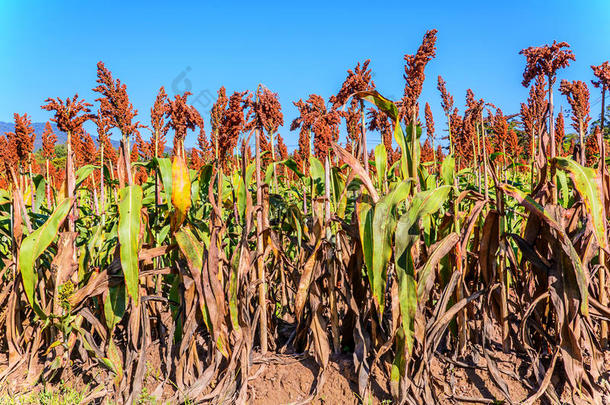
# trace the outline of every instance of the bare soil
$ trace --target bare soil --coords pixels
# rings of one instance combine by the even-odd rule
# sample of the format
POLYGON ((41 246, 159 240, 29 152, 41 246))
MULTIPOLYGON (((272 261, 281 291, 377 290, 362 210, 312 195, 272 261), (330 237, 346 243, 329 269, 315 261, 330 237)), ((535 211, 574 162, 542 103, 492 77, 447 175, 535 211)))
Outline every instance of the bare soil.
MULTIPOLYGON (((252 366, 248 390, 248 404, 269 405, 298 403, 307 399, 315 386, 319 368, 312 356, 286 356, 271 354, 265 361, 259 360, 252 366)), ((454 360, 439 354, 430 364, 440 404, 502 403, 503 396, 490 377, 484 357, 474 347, 465 358, 454 360)), ((101 368, 85 370, 78 366, 65 370, 62 381, 55 381, 44 386, 34 384, 30 377, 40 370, 28 368, 27 363, 0 387, 0 403, 5 403, 7 398, 16 399, 18 404, 21 395, 44 390, 61 390, 67 386, 92 399, 94 403, 112 403, 112 395, 91 395, 92 389, 104 380, 111 390, 112 376, 101 368)), ((351 354, 332 356, 326 373, 325 382, 315 398, 309 404, 361 404, 358 394, 356 375, 351 354)), ((535 388, 518 376, 523 374, 526 363, 516 355, 496 350, 491 353, 515 403, 520 403, 531 394, 535 388)), ((163 391, 157 398, 154 394, 163 377, 157 351, 150 348, 143 394, 138 400, 140 404, 160 404, 170 400, 175 393, 171 384, 165 384, 163 391)), ((393 404, 388 379, 383 376, 389 375, 389 370, 374 369, 371 380, 373 404, 393 404)), ((570 398, 564 382, 557 380, 553 382, 565 404, 586 404, 579 397, 570 398)), ((6 358, 0 358, 0 373, 6 368, 6 358)), ((610 365, 610 351, 605 351, 605 364, 610 365)), ((610 398, 604 398, 604 404, 610 404, 610 398)), ((536 404, 548 404, 544 398, 536 404)))

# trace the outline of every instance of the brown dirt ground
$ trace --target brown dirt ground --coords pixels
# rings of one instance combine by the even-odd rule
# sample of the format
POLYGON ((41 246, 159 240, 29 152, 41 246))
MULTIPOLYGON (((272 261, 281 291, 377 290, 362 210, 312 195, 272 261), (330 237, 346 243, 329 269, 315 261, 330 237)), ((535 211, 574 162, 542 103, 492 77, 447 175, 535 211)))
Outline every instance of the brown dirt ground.
MULTIPOLYGON (((309 356, 297 358, 291 356, 271 355, 264 364, 256 364, 252 366, 248 390, 248 403, 256 405, 277 404, 288 404, 302 401, 309 396, 319 370, 314 358, 309 356)), ((467 368, 458 366, 446 358, 436 357, 430 365, 437 389, 439 402, 443 404, 468 403, 501 403, 503 396, 492 381, 486 369, 486 363, 484 357, 470 354, 468 358, 460 360, 471 365, 467 368), (478 400, 475 402, 469 402, 468 399, 478 400)), ((324 385, 311 403, 316 405, 329 404, 359 404, 355 372, 351 355, 343 354, 332 358, 327 371, 324 385)), ((494 351, 492 355, 508 386, 511 397, 515 403, 521 403, 531 392, 520 379, 511 378, 511 374, 518 375, 523 365, 523 361, 513 354, 494 351)), ((141 404, 153 404, 164 403, 171 398, 174 393, 171 385, 166 383, 162 398, 152 398, 152 394, 162 378, 158 358, 155 354, 156 350, 151 350, 144 384, 148 396, 140 398, 141 404)), ((27 366, 23 365, 13 378, 5 382, 0 389, 0 398, 13 397, 21 393, 42 390, 40 385, 33 387, 27 381, 27 366)), ((371 379, 374 404, 392 404, 388 381, 380 370, 375 369, 371 379)), ((64 371, 63 380, 77 390, 88 391, 97 384, 94 380, 88 386, 79 375, 82 370, 76 367, 64 371)), ((106 371, 91 369, 87 375, 94 375, 97 382, 110 382, 111 378, 106 371)), ((560 393, 565 404, 585 404, 578 398, 569 398, 567 389, 560 393)), ((6 366, 6 359, 3 355, 0 359, 0 373, 6 366)), ((605 351, 605 364, 610 366, 610 351, 605 351)), ((108 403, 108 396, 95 401, 95 403, 108 403)), ((610 404, 610 398, 604 398, 604 404, 610 404)), ((56 384, 48 384, 47 389, 56 387, 56 384)), ((555 380, 553 384, 561 386, 561 381, 555 380)), ((547 404, 543 401, 537 404, 547 404)))

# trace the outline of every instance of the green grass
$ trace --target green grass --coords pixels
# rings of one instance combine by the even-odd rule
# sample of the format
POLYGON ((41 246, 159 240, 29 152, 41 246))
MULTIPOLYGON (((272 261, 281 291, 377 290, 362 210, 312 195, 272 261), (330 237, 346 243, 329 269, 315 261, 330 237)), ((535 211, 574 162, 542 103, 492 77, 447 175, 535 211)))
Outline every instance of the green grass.
POLYGON ((77 390, 70 385, 62 382, 59 386, 53 389, 45 388, 38 391, 34 391, 12 395, 6 393, 0 394, 0 405, 27 405, 31 404, 52 405, 70 405, 80 403, 85 397, 88 391, 87 388, 81 392, 77 390))

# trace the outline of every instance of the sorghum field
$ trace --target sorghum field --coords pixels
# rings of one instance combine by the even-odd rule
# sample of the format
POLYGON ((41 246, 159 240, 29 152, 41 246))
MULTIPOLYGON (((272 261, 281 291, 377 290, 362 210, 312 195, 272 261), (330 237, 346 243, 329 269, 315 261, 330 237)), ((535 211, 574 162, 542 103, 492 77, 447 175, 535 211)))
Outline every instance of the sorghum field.
POLYGON ((170 98, 162 87, 150 110, 150 127, 141 126, 125 86, 101 61, 97 66, 96 100, 48 98, 41 106, 68 140, 60 146, 50 122, 42 136, 42 150, 33 150, 35 134, 28 115, 14 114, 15 130, 0 137, 0 384, 4 402, 37 388, 48 394, 70 383, 74 402, 115 403, 394 403, 399 404, 490 403, 609 403, 609 244, 610 176, 606 160, 607 131, 602 120, 591 123, 590 92, 604 96, 610 85, 610 63, 601 61, 582 82, 556 78, 576 57, 565 42, 523 49, 523 85, 531 90, 517 115, 505 115, 500 108, 468 91, 465 112, 455 108, 450 84, 436 78, 445 116, 433 118, 430 105, 420 98, 427 64, 435 58, 437 30, 430 30, 415 53, 404 55, 404 96, 392 101, 376 91, 368 61, 357 64, 329 100, 313 93, 294 103, 301 115, 289 125, 299 136, 298 148, 291 155, 277 129, 285 123, 278 95, 264 86, 229 94, 221 87, 207 127, 186 93, 170 98), (554 112, 553 97, 566 97, 572 109, 568 114, 554 112), (372 148, 366 136, 377 131, 384 141, 372 148), (123 135, 117 151, 110 142, 110 131, 123 135), (184 148, 186 136, 197 136, 197 148, 184 148), (448 124, 449 132, 436 133, 434 120, 448 124), (98 130, 93 136, 82 128, 90 120, 98 130), (311 378, 296 392, 304 372, 311 378), (339 142, 340 130, 347 132, 347 142, 339 142))

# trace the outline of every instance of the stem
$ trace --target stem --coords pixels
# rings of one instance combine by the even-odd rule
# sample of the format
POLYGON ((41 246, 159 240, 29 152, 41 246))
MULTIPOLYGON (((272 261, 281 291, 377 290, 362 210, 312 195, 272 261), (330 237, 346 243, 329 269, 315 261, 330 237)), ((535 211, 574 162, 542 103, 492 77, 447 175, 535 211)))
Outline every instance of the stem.
POLYGON ((484 175, 484 192, 485 200, 489 199, 488 198, 488 173, 487 158, 488 160, 487 154, 485 138, 486 134, 483 122, 483 115, 481 111, 481 122, 482 144, 483 155, 484 175))
POLYGON ((105 212, 105 207, 106 203, 105 198, 104 179, 104 175, 103 171, 104 167, 104 143, 103 143, 99 146, 101 146, 100 157, 100 193, 101 209, 101 213, 104 214, 105 212))
MULTIPOLYGON (((554 124, 553 102, 552 79, 550 75, 548 77, 549 110, 549 117, 550 139, 550 156, 552 160, 556 155, 555 131, 554 124)), ((557 183, 555 171, 555 165, 551 165, 551 181, 553 186, 552 189, 552 202, 555 206, 558 200, 558 196, 557 183)))
POLYGON ((531 140, 531 171, 530 175, 531 185, 531 191, 533 191, 535 186, 535 162, 536 140, 536 134, 534 129, 532 129, 531 140))
POLYGON ((360 105, 362 125, 362 152, 365 171, 369 174, 369 164, 367 144, 366 135, 365 119, 364 106, 364 102, 361 98, 360 105))
MULTIPOLYGON (((331 317, 331 329, 334 352, 338 353, 340 352, 339 329, 338 312, 337 308, 335 287, 336 285, 336 272, 330 254, 327 257, 327 265, 330 273, 329 292, 329 301, 331 317)), ((328 154, 325 158, 325 218, 326 238, 328 243, 330 244, 332 237, 330 226, 331 213, 330 200, 330 166, 328 154)))
POLYGON ((451 119, 449 114, 447 114, 448 133, 450 150, 450 154, 453 155, 454 155, 454 147, 452 138, 451 133, 451 119))
POLYGON ((411 135, 411 175, 413 178, 414 183, 415 181, 415 187, 411 189, 415 192, 416 190, 420 192, 420 185, 418 181, 417 171, 417 167, 418 161, 415 159, 416 155, 415 151, 418 145, 417 144, 419 141, 417 137, 417 129, 416 125, 417 121, 417 116, 416 112, 413 112, 411 127, 412 130, 411 135))
MULTIPOLYGON (((74 195, 74 187, 75 185, 73 160, 72 155, 72 151, 71 140, 72 136, 71 131, 68 131, 67 136, 67 145, 66 168, 66 182, 67 194, 68 198, 72 198, 74 195)), ((75 229, 75 224, 74 224, 76 213, 76 204, 74 204, 69 215, 68 222, 68 230, 73 233, 75 229)))
POLYGON ((263 259, 263 239, 262 235, 263 229, 263 215, 262 211, 263 207, 262 192, 260 150, 260 133, 257 128, 255 133, 256 145, 256 174, 257 194, 256 194, 258 210, 257 211, 257 265, 259 284, 258 288, 259 292, 260 322, 260 346, 261 354, 266 354, 268 346, 267 339, 267 322, 266 299, 265 271, 263 259))
POLYGON ((51 206, 50 187, 49 163, 49 159, 46 159, 46 187, 45 187, 47 202, 47 207, 50 211, 51 206))
POLYGON ((278 186, 277 181, 276 167, 275 163, 274 142, 274 135, 273 131, 270 135, 271 148, 272 162, 273 178, 274 182, 273 187, 273 192, 276 193, 277 191, 278 186))
POLYGON ((579 117, 578 121, 579 127, 579 132, 580 152, 580 164, 584 166, 586 161, 585 151, 584 134, 583 124, 581 119, 579 117))
POLYGON ((123 135, 123 150, 126 174, 127 174, 128 185, 132 185, 133 183, 133 179, 131 171, 131 154, 130 141, 130 137, 124 134, 123 135))
MULTIPOLYGON (((605 83, 602 83, 601 120, 600 126, 601 130, 600 157, 599 169, 601 174, 602 184, 604 190, 606 190, 606 184, 603 183, 607 181, 606 176, 607 170, 605 158, 604 120, 605 106, 605 83)), ((608 307, 607 284, 605 269, 607 268, 605 251, 600 249, 599 262, 602 266, 599 272, 599 297, 600 303, 604 306, 608 307)), ((608 346, 609 328, 608 322, 601 320, 600 337, 600 343, 603 350, 608 346)))

